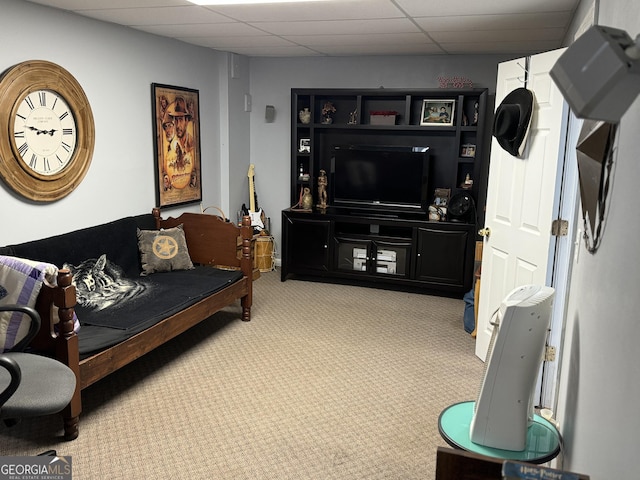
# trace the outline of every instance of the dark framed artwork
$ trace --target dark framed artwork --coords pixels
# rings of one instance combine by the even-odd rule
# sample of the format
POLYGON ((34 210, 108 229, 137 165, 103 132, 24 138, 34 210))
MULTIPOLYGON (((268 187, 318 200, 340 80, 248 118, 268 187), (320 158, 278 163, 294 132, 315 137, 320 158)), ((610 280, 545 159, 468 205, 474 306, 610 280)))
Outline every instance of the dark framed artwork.
POLYGON ((199 99, 199 90, 152 83, 153 122, 155 166, 156 200, 158 207, 168 207, 202 201, 199 99))

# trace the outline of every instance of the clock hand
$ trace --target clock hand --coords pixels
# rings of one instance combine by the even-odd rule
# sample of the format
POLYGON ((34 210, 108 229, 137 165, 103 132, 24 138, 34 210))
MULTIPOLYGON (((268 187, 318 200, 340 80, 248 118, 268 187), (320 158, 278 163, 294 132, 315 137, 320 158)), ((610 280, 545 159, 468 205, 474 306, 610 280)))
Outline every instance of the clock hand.
POLYGON ((31 126, 30 126, 25 127, 29 129, 32 131, 36 131, 37 136, 38 135, 43 134, 50 134, 52 137, 56 130, 53 129, 49 131, 47 130, 41 130, 35 127, 31 126))

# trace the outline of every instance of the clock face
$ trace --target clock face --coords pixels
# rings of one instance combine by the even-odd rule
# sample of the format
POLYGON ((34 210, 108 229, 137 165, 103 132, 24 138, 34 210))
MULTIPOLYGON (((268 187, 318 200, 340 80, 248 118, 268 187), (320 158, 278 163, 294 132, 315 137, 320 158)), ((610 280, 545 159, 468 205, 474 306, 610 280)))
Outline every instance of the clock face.
POLYGON ((76 121, 70 107, 63 97, 55 91, 43 89, 30 92, 18 103, 14 118, 14 132, 16 152, 28 172, 46 176, 55 175, 69 165, 75 151, 77 142, 77 130, 76 121))

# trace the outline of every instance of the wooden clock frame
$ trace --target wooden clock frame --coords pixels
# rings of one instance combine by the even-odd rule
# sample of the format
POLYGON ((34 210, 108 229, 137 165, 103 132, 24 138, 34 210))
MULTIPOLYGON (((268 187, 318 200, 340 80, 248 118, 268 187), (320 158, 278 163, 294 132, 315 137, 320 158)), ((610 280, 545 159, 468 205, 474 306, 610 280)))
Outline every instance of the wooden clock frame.
POLYGON ((95 131, 93 115, 89 102, 82 88, 75 78, 65 69, 49 61, 34 60, 22 62, 8 69, 0 78, 0 155, 0 177, 17 193, 31 200, 39 202, 48 202, 60 199, 72 192, 79 184, 87 173, 92 158, 95 138, 95 131), (75 150, 71 159, 66 167, 53 175, 41 175, 29 169, 20 158, 14 132, 14 119, 18 107, 27 95, 38 90, 51 90, 63 97, 74 115, 77 129, 75 150))

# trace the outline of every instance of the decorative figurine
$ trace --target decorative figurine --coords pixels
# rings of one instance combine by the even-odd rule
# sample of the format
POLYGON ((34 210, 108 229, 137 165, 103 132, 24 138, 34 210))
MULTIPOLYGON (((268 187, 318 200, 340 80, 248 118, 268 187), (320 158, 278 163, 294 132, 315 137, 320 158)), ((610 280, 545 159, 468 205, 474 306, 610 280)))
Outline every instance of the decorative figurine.
POLYGON ((357 124, 357 109, 355 109, 355 110, 351 112, 350 111, 348 124, 353 125, 357 124))
POLYGON ((321 169, 319 173, 318 182, 318 192, 319 204, 316 206, 321 209, 326 209, 327 205, 327 195, 326 188, 327 190, 328 181, 325 170, 321 169))
POLYGON ((471 179, 470 174, 467 173, 463 182, 461 183, 460 187, 464 189, 471 189, 473 186, 473 179, 471 179))

